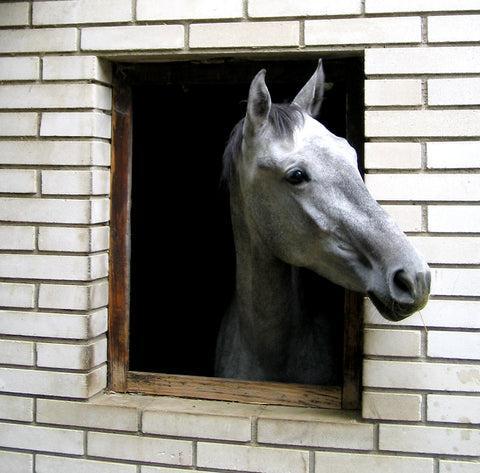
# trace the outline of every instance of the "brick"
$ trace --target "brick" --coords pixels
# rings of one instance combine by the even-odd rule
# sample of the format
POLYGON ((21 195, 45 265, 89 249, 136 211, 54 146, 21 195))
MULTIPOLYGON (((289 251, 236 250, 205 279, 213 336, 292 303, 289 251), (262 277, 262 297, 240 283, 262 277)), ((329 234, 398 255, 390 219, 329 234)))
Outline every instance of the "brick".
POLYGON ((5 250, 35 250, 35 227, 29 226, 22 226, 2 225, 0 228, 0 249, 5 250))
POLYGON ((29 24, 29 6, 28 2, 6 2, 0 4, 0 26, 21 26, 29 24))
POLYGON ((449 73, 476 73, 480 72, 480 47, 450 47, 410 48, 374 48, 365 50, 365 70, 366 74, 398 74, 449 73))
POLYGON ((425 453, 477 456, 480 454, 480 430, 439 427, 413 426, 387 425, 380 425, 379 438, 379 446, 380 450, 385 450, 406 452, 425 453))
POLYGON ((0 419, 22 421, 29 422, 33 422, 33 399, 31 398, 15 396, 0 395, 0 419))
POLYGON ((109 219, 109 203, 108 199, 75 200, 73 199, 36 199, 14 198, 0 198, 0 220, 15 222, 27 222, 77 224, 90 224, 107 222, 109 219))
POLYGON ((192 443, 188 441, 167 439, 161 439, 128 435, 93 432, 88 432, 88 455, 108 458, 130 460, 139 462, 167 464, 192 466, 192 443))
POLYGON ((367 187, 374 198, 378 200, 387 201, 478 201, 480 198, 480 175, 468 174, 366 174, 365 179, 367 187))
POLYGON ((128 431, 137 431, 138 425, 137 410, 134 408, 115 406, 105 406, 92 404, 92 403, 39 399, 37 402, 37 421, 41 423, 56 424, 60 424, 78 427, 85 427, 97 429, 106 429, 128 431))
POLYGON ((280 471, 287 471, 290 473, 307 473, 309 461, 308 458, 308 452, 303 451, 257 447, 199 442, 197 448, 197 466, 204 467, 262 473, 277 473, 280 471))
POLYGON ((480 318, 478 315, 480 308, 480 301, 434 300, 430 300, 425 308, 422 309, 421 314, 417 313, 399 322, 391 322, 381 317, 381 316, 370 301, 366 302, 364 310, 365 318, 366 323, 389 325, 403 326, 407 325, 420 327, 424 327, 423 322, 428 327, 474 328, 480 329, 480 318))
POLYGON ((348 471, 354 466, 356 473, 403 473, 407 471, 411 473, 433 473, 434 469, 433 459, 405 457, 401 456, 373 455, 347 453, 315 452, 316 473, 343 473, 348 471))
POLYGON ((33 5, 33 16, 32 20, 34 25, 82 24, 83 23, 103 23, 124 22, 132 20, 131 4, 131 0, 104 0, 100 3, 95 0, 68 0, 66 1, 51 1, 35 2, 33 5))
POLYGON ((82 171, 73 171, 67 170, 56 171, 58 170, 50 171, 45 170, 41 172, 42 178, 42 194, 49 195, 105 195, 109 193, 110 188, 109 175, 109 171, 104 170, 82 171))
POLYGON ((92 84, 17 84, 15 85, 4 85, 0 86, 0 108, 7 109, 11 108, 16 109, 24 109, 39 108, 43 109, 54 108, 96 108, 106 110, 110 110, 112 105, 111 98, 111 89, 102 85, 92 84))
POLYGON ((0 282, 0 298, 2 306, 7 307, 29 308, 33 308, 35 304, 34 300, 35 290, 35 286, 32 284, 8 283, 0 282))
POLYGON ((21 113, 17 112, 15 113, 0 113, 0 136, 36 136, 37 132, 37 123, 38 117, 36 113, 29 113, 25 112, 21 113))
POLYGON ((107 138, 111 138, 111 117, 105 114, 98 112, 71 112, 69 113, 55 112, 42 113, 40 132, 40 136, 67 136, 78 137, 83 136, 88 137, 107 138))
POLYGON ((249 0, 248 5, 248 13, 250 17, 282 17, 299 16, 303 17, 314 16, 345 15, 350 14, 354 15, 362 13, 362 8, 361 1, 357 0, 341 0, 334 2, 312 2, 309 0, 298 0, 295 2, 284 0, 273 2, 266 0, 249 0))
POLYGON ((387 356, 416 357, 421 355, 421 335, 419 331, 415 330, 395 330, 373 329, 366 329, 364 332, 364 354, 370 355, 387 356))
POLYGON ((258 431, 257 438, 260 443, 297 445, 330 448, 344 448, 362 450, 368 450, 373 449, 373 425, 361 424, 353 422, 342 424, 338 423, 316 422, 311 420, 305 421, 296 421, 290 420, 258 418, 258 431))
MULTIPOLYGON (((38 246, 41 251, 83 252, 94 252, 108 249, 109 241, 109 227, 105 226, 103 227, 81 228, 55 227, 39 227, 39 239, 38 246)), ((2 227, 0 227, 0 236, 1 232, 2 227)), ((29 227, 20 227, 24 229, 29 227)))
POLYGON ((468 296, 480 296, 480 270, 476 269, 438 268, 434 268, 432 271, 432 278, 431 295, 468 296))
POLYGON ((46 140, 38 141, 0 141, 0 164, 30 165, 57 165, 80 166, 110 166, 110 145, 107 143, 93 140, 89 141, 50 141, 46 140))
POLYGON ((410 389, 446 390, 464 392, 480 392, 480 366, 468 364, 457 364, 418 362, 395 361, 364 360, 363 386, 374 387, 410 389))
POLYGON ((77 398, 89 398, 106 387, 106 367, 101 367, 87 374, 79 373, 66 373, 49 371, 7 368, 0 368, 0 381, 4 392, 51 396, 55 396, 77 398))
POLYGON ((478 238, 474 237, 421 237, 417 236, 408 238, 415 248, 426 258, 428 263, 437 264, 480 264, 480 242, 478 238))
POLYGON ((45 451, 80 455, 84 453, 83 438, 83 432, 79 431, 63 429, 42 427, 27 425, 0 423, 0 445, 5 447, 14 448, 20 448, 38 451, 45 451))
POLYGON ((445 331, 429 331, 427 339, 427 353, 428 357, 463 359, 480 360, 480 333, 457 332, 445 331))
POLYGON ((480 8, 477 0, 457 0, 453 3, 449 0, 415 0, 415 2, 406 2, 403 0, 366 0, 365 8, 367 13, 387 13, 391 12, 406 13, 428 11, 448 11, 479 10, 480 8))
POLYGON ((24 341, 4 340, 0 340, 0 364, 25 365, 34 365, 34 343, 24 341))
POLYGON ((105 281, 84 285, 41 284, 39 292, 39 308, 71 310, 88 310, 106 306, 108 302, 108 283, 105 281))
POLYGON ((134 465, 129 465, 99 461, 74 458, 40 455, 36 455, 35 473, 42 473, 63 472, 82 473, 136 473, 138 468, 134 465))
POLYGON ((94 80, 110 84, 112 80, 111 64, 95 56, 48 56, 43 58, 43 81, 56 80, 94 80))
POLYGON ((0 31, 0 53, 5 53, 54 52, 70 52, 76 50, 76 38, 77 34, 75 28, 44 28, 40 29, 30 29, 4 30, 0 31))
POLYGON ((367 136, 374 137, 421 137, 425 136, 440 137, 445 137, 449 136, 453 137, 474 136, 480 135, 480 110, 417 110, 413 111, 407 110, 385 111, 366 111, 365 116, 365 132, 367 136))
POLYGON ((466 79, 430 79, 428 82, 428 105, 480 105, 480 94, 479 90, 480 86, 480 79, 476 78, 470 78, 466 79))
POLYGON ((218 19, 227 18, 238 19, 243 16, 243 5, 241 0, 233 0, 226 2, 219 0, 205 0, 201 2, 193 2, 190 0, 179 0, 173 3, 166 0, 161 0, 154 2, 147 0, 137 0, 137 20, 154 20, 161 21, 168 20, 209 19, 218 19))
POLYGON ((310 20, 305 21, 305 45, 367 44, 382 43, 386 44, 391 43, 416 43, 421 41, 421 21, 419 17, 404 17, 400 18, 362 18, 344 19, 310 20))
POLYGON ((427 397, 427 421, 480 424, 480 396, 462 396, 450 394, 444 395, 429 394, 427 397))
POLYGON ((453 142, 433 142, 427 143, 427 168, 434 169, 451 169, 474 168, 480 168, 480 141, 455 141, 453 142))
POLYGON ((417 79, 381 79, 377 80, 365 80, 365 105, 372 106, 399 105, 422 105, 422 81, 417 79))
POLYGON ((180 25, 150 25, 146 26, 126 26, 91 28, 86 28, 82 29, 81 38, 81 49, 85 51, 92 50, 99 51, 122 50, 157 50, 180 49, 184 47, 184 27, 180 25))
POLYGON ((0 473, 33 473, 33 455, 24 453, 5 451, 0 451, 0 473))
POLYGON ((13 254, 0 255, 0 277, 11 278, 42 279, 79 280, 92 280, 107 276, 108 259, 106 254, 99 254, 91 256, 68 256, 13 254))
POLYGON ((192 24, 190 27, 190 48, 213 48, 254 47, 285 46, 297 46, 299 43, 299 25, 297 21, 279 22, 255 22, 200 24, 192 24))
POLYGON ((376 142, 374 143, 365 143, 365 165, 366 169, 421 169, 422 152, 420 143, 384 143, 376 142))
POLYGON ((422 396, 417 394, 400 394, 394 393, 372 392, 365 391, 362 397, 362 418, 371 419, 409 421, 420 421, 422 417, 422 396))
POLYGON ((458 461, 440 460, 439 465, 439 473, 478 473, 479 469, 478 468, 478 462, 474 461, 475 462, 458 461))
POLYGON ((42 367, 81 370, 87 370, 106 362, 107 360, 107 348, 106 339, 102 338, 94 342, 79 345, 75 344, 43 343, 37 343, 37 366, 42 367))
MULTIPOLYGON (((150 412, 159 412, 182 413, 202 415, 209 416, 218 416, 243 418, 257 416, 261 409, 265 414, 265 407, 260 408, 254 405, 227 402, 217 401, 208 401, 196 399, 184 399, 172 397, 161 397, 153 397, 145 408, 150 412)), ((118 400, 109 396, 105 400, 111 400, 118 403, 118 400)), ((275 409, 280 409, 277 405, 275 409)))
POLYGON ((9 80, 35 80, 39 78, 39 58, 35 57, 2 57, 0 60, 0 80, 8 81, 9 80))
POLYGON ((418 232, 422 230, 422 209, 420 206, 412 205, 382 205, 382 207, 393 219, 400 228, 405 232, 418 232))
POLYGON ((8 335, 60 338, 71 339, 88 339, 99 335, 106 332, 107 328, 107 311, 103 309, 86 315, 51 313, 33 312, 18 312, 3 310, 0 311, 0 333, 8 335))
POLYGON ((143 413, 142 426, 142 431, 148 433, 181 437, 194 437, 238 441, 249 441, 251 436, 251 423, 250 418, 246 417, 211 415, 197 413, 175 412, 147 411, 143 413))
POLYGON ((0 172, 0 192, 7 193, 35 193, 37 189, 36 180, 36 171, 30 170, 24 170, 2 169, 0 172))
MULTIPOLYGON (((145 466, 143 465, 139 468, 141 468, 141 473, 173 473, 171 468, 156 467, 150 466, 145 466)), ((175 468, 174 473, 191 473, 192 469, 181 469, 175 468)), ((203 473, 215 473, 212 471, 208 470, 202 470, 203 473)))
POLYGON ((436 206, 428 206, 428 229, 432 232, 456 232, 460 233, 471 232, 480 232, 480 207, 476 206, 449 206, 440 205, 436 206))
MULTIPOLYGON (((432 16, 428 18, 428 41, 432 43, 455 42, 472 42, 480 40, 480 15, 449 15, 447 16, 432 16)), ((477 4, 477 10, 479 9, 477 4)))

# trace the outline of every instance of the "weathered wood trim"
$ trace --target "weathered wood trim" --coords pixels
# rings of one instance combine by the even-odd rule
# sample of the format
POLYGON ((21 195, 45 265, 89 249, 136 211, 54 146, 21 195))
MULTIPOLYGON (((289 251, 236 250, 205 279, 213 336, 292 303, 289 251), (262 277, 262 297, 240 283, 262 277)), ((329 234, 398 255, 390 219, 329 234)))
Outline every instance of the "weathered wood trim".
POLYGON ((238 380, 203 377, 136 372, 130 371, 127 378, 127 391, 148 394, 156 394, 192 398, 246 402, 250 403, 316 407, 337 409, 341 408, 341 388, 333 385, 328 387, 272 382, 242 381, 238 380))
POLYGON ((130 261, 130 208, 131 186, 132 146, 132 100, 130 87, 116 79, 114 83, 113 97, 112 130, 111 194, 110 240, 109 280, 109 383, 110 389, 120 392, 125 392, 127 384, 126 378, 128 369, 129 357, 129 307, 130 275, 129 271, 130 261))

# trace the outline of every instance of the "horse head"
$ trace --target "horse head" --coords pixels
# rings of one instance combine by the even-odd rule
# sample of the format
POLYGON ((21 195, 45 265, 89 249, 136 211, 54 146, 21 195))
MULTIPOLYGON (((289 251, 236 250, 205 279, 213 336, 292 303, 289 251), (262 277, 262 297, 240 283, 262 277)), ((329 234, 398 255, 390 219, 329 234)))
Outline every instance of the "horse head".
POLYGON ((260 71, 251 83, 245 119, 236 127, 240 140, 239 159, 235 159, 235 185, 242 200, 242 211, 250 231, 272 255, 290 265, 307 268, 343 287, 367 294, 381 314, 387 319, 397 321, 422 308, 427 303, 430 286, 430 274, 428 266, 389 216, 370 195, 358 171, 356 153, 346 140, 335 135, 314 118, 320 109, 324 88, 324 72, 320 61, 317 70, 291 103, 283 105, 272 104, 270 94, 265 82, 265 70, 260 71))

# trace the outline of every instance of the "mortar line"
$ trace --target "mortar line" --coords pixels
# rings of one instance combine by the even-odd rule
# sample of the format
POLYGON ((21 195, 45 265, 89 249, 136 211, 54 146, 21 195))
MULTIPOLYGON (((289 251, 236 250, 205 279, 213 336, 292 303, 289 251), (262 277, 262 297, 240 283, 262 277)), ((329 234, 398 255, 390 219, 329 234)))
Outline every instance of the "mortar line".
POLYGON ((305 20, 300 20, 299 23, 299 46, 300 48, 304 48, 305 46, 305 20))
MULTIPOLYGON (((29 25, 31 29, 33 25, 33 1, 35 0, 31 0, 29 3, 28 18, 29 16, 29 25)), ((32 471, 35 471, 35 467, 34 470, 32 471)))
POLYGON ((132 15, 132 19, 134 24, 137 23, 137 0, 132 0, 132 9, 131 11, 132 15))
POLYGON ((309 451, 309 473, 315 473, 315 452, 313 451, 309 451))

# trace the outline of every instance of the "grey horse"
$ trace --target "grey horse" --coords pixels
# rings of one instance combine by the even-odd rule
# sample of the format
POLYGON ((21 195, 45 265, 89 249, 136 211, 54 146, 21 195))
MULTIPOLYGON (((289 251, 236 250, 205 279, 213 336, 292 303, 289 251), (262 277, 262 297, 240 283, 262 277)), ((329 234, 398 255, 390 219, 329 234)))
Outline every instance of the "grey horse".
POLYGON ((224 173, 229 182, 231 215, 236 252, 236 284, 233 300, 223 319, 217 342, 215 373, 219 377, 331 385, 335 379, 328 325, 325 318, 306 316, 301 296, 300 268, 306 268, 342 287, 368 295, 384 318, 397 322, 425 306, 430 288, 430 273, 428 267, 390 217, 368 193, 357 167, 356 153, 346 140, 333 134, 313 118, 319 113, 324 91, 324 71, 320 60, 317 70, 291 103, 282 105, 273 104, 265 81, 265 70, 260 71, 252 81, 249 92, 246 116, 234 128, 224 154, 224 173))

